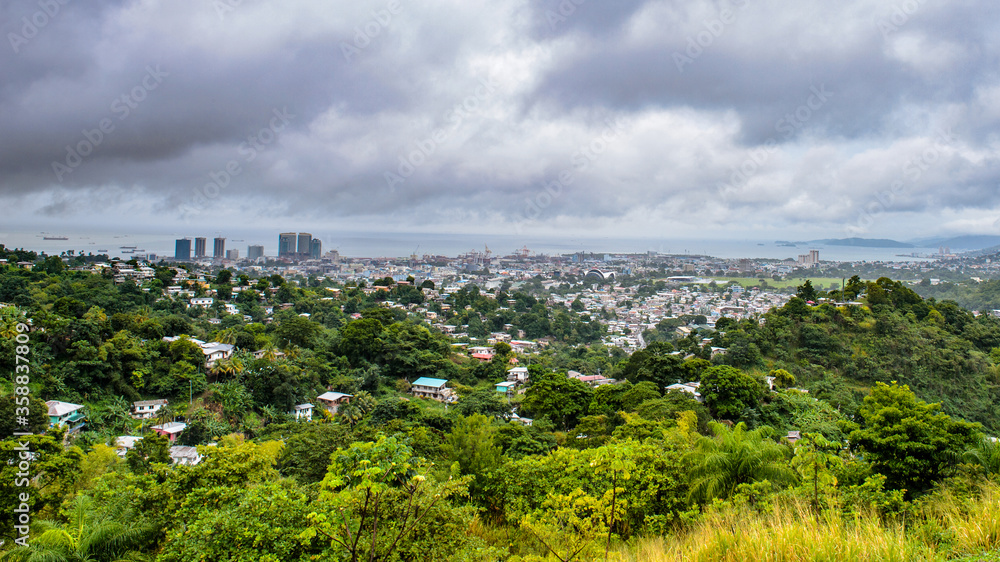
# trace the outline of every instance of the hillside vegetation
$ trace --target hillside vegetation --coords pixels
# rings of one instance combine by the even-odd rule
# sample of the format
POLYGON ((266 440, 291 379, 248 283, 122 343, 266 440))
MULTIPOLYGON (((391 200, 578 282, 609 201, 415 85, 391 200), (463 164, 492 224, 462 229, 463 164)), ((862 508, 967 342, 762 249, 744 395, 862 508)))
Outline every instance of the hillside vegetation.
POLYGON ((451 295, 385 280, 386 291, 218 271, 203 278, 161 263, 150 281, 114 283, 110 275, 65 271, 60 260, 41 260, 33 271, 0 266, 0 390, 0 504, 25 507, 30 521, 19 531, 13 510, 0 511, 1 560, 482 561, 835 559, 908 560, 992 556, 1000 546, 1000 447, 994 442, 1000 326, 995 318, 973 316, 953 303, 924 299, 896 282, 851 280, 846 295, 817 293, 807 282, 786 306, 748 320, 719 319, 714 329, 655 343, 632 354, 597 343, 601 328, 585 313, 545 305, 545 294, 468 288, 451 295), (492 360, 480 362, 415 313, 419 307, 436 309, 445 324, 521 330, 550 342, 546 349, 524 354, 497 342, 492 360), (43 399, 80 403, 87 408, 87 426, 71 435, 48 424, 43 399), (296 421, 291 409, 329 390, 352 395, 334 414, 318 407, 311 421, 296 421), (447 404, 409 394, 417 377, 445 378, 457 399, 447 404), (530 381, 510 396, 495 390, 513 364, 526 365, 530 381), (154 420, 133 420, 129 402, 150 398, 170 399, 154 420), (194 339, 234 346, 233 357, 208 364, 194 339), (206 310, 164 290, 174 283, 217 300, 206 310), (171 419, 188 424, 175 444, 149 427, 171 419), (198 464, 171 464, 171 445, 196 446, 198 464), (592 387, 567 371, 600 374, 620 382, 592 387), (143 438, 121 457, 114 438, 126 434, 143 438), (31 382, 15 376, 27 360, 31 382), (822 304, 824 296, 857 304, 822 304), (31 478, 14 486, 25 469, 31 478), (27 427, 34 436, 12 436, 27 427))

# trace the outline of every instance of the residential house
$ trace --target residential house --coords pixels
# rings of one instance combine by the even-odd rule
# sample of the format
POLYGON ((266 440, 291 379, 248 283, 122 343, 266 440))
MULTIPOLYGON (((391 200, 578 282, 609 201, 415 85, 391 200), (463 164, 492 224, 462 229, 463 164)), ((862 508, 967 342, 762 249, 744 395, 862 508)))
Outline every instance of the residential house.
POLYGON ((495 388, 496 392, 505 394, 506 396, 510 397, 514 392, 518 383, 515 381, 505 381, 507 382, 496 383, 495 388))
POLYGON ((136 436, 118 436, 116 439, 116 451, 118 455, 123 458, 126 456, 127 451, 134 449, 138 441, 142 440, 142 437, 136 436))
POLYGON ((336 414, 340 405, 348 404, 353 395, 330 391, 332 392, 327 392, 317 397, 317 402, 332 414, 336 414))
POLYGON ((51 427, 67 427, 70 432, 74 432, 82 428, 85 424, 85 418, 86 416, 83 405, 69 403, 52 400, 46 402, 51 427))
MULTIPOLYGON (((252 352, 252 354, 255 359, 263 359, 269 354, 269 350, 263 349, 252 352)), ((271 354, 273 354, 274 358, 277 359, 285 356, 285 353, 280 351, 275 350, 271 350, 271 354)))
POLYGON ((311 421, 314 407, 312 403, 303 403, 295 406, 289 414, 294 416, 296 421, 311 421))
POLYGON ((150 400, 138 401, 133 403, 132 414, 133 419, 148 419, 157 417, 157 412, 168 404, 168 399, 154 399, 150 400))
MULTIPOLYGON (((193 338, 188 338, 192 342, 199 346, 205 356, 205 367, 210 368, 214 366, 216 362, 222 359, 227 359, 232 356, 235 350, 234 345, 215 342, 206 342, 193 338)), ((185 336, 164 336, 163 340, 169 342, 173 342, 185 336)))
POLYGON ((520 417, 517 413, 513 413, 510 419, 510 422, 519 424, 527 426, 531 426, 533 422, 533 419, 520 417))
POLYGON ((670 385, 666 387, 666 391, 675 390, 691 394, 698 402, 704 402, 704 399, 699 391, 701 382, 688 382, 686 383, 678 383, 670 385))
POLYGON ((170 442, 174 442, 177 436, 185 430, 187 424, 182 422, 169 422, 164 424, 151 426, 151 429, 155 432, 167 436, 170 442))
POLYGON ((196 447, 190 446, 171 446, 169 449, 169 454, 173 464, 191 466, 196 465, 201 461, 202 457, 198 452, 196 447))
POLYGON ((213 306, 214 302, 214 298, 208 297, 200 297, 198 298, 191 298, 189 301, 189 306, 197 306, 203 308, 209 308, 213 306))
POLYGON ((515 381, 521 384, 526 383, 529 379, 528 367, 515 367, 507 370, 507 381, 515 381))
POLYGON ((414 396, 434 399, 440 401, 451 401, 453 397, 453 393, 450 389, 446 388, 447 380, 427 377, 421 377, 412 383, 410 391, 414 396))

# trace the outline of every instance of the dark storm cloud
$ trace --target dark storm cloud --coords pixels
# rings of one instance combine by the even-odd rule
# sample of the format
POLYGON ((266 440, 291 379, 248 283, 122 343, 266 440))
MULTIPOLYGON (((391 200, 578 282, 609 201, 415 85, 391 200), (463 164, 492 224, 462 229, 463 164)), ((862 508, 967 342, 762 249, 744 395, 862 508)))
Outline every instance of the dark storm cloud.
POLYGON ((827 2, 744 0, 682 1, 513 0, 481 6, 447 0, 375 0, 361 3, 265 2, 35 0, 5 3, 0 9, 0 30, 17 35, 44 5, 60 6, 30 38, 0 50, 0 198, 43 217, 147 215, 159 221, 276 219, 373 220, 380 226, 478 227, 505 230, 513 224, 556 228, 597 222, 659 228, 673 220, 732 228, 737 221, 815 227, 848 222, 896 181, 904 181, 887 212, 927 213, 996 207, 1000 160, 994 141, 1000 103, 996 7, 984 0, 948 4, 929 0, 827 2), (906 164, 930 150, 939 152, 918 177, 906 174, 906 164), (946 148, 934 148, 936 131, 946 128, 956 137, 946 148))

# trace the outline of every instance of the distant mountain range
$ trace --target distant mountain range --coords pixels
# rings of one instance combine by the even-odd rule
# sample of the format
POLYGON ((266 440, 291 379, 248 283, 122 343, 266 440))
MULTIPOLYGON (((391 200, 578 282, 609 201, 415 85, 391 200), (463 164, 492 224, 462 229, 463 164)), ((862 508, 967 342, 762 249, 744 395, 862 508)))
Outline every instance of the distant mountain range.
POLYGON ((809 242, 812 244, 819 244, 835 246, 869 247, 874 248, 911 248, 916 247, 912 244, 889 239, 870 239, 854 237, 853 238, 816 240, 809 242))
POLYGON ((918 239, 911 241, 915 244, 921 247, 938 247, 945 246, 953 250, 977 250, 1000 245, 1000 236, 992 235, 963 235, 952 237, 942 237, 918 239))
POLYGON ((889 239, 873 239, 856 237, 836 239, 823 239, 793 242, 779 240, 774 243, 783 246, 807 246, 811 245, 863 247, 876 248, 933 248, 946 247, 953 251, 963 251, 980 250, 1000 246, 1000 236, 988 235, 960 235, 962 236, 925 238, 915 239, 905 242, 889 239))
POLYGON ((833 239, 823 239, 807 241, 790 242, 788 241, 776 241, 775 243, 780 246, 816 246, 820 245, 827 246, 847 246, 860 247, 883 248, 911 248, 916 247, 912 244, 889 239, 869 239, 854 237, 855 238, 833 239))

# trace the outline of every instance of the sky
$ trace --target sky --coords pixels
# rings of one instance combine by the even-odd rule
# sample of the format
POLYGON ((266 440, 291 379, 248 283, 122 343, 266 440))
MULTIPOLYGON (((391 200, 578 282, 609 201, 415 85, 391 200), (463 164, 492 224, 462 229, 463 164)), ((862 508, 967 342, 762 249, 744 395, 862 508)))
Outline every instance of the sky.
POLYGON ((186 233, 240 228, 549 236, 792 239, 860 236, 906 239, 942 234, 1000 234, 1000 74, 1000 8, 994 0, 695 1, 497 0, 482 3, 453 0, 282 0, 9 0, 0 6, 0 233, 103 231, 186 233))

